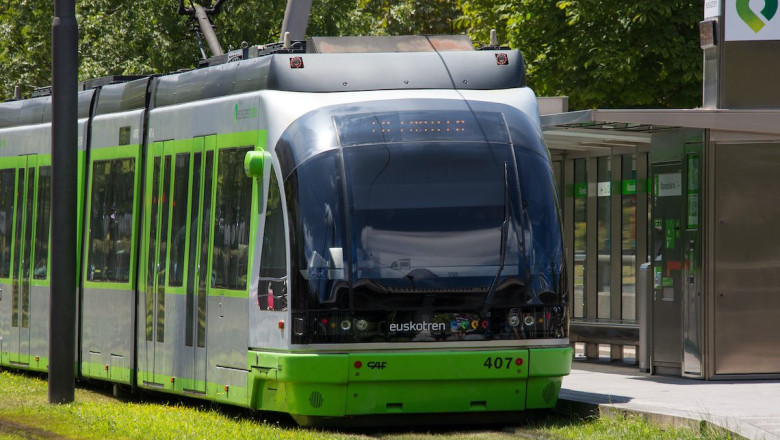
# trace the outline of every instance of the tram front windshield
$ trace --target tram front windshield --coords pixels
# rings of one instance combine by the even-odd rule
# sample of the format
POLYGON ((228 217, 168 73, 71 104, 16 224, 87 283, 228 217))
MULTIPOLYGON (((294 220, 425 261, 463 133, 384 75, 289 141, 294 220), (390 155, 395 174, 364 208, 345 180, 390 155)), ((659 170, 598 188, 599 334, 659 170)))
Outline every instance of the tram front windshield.
POLYGON ((348 148, 343 150, 351 217, 351 235, 354 245, 356 299, 368 307, 386 306, 385 292, 414 293, 419 295, 396 295, 392 302, 400 306, 416 306, 426 294, 441 296, 434 304, 444 306, 454 302, 469 303, 474 308, 481 296, 467 294, 484 292, 500 268, 502 241, 506 240, 504 277, 518 276, 520 249, 516 226, 517 213, 504 213, 514 207, 504 202, 514 180, 508 171, 514 168, 509 146, 474 143, 453 144, 443 143, 407 143, 390 145, 376 145, 348 148), (502 228, 505 218, 509 219, 508 232, 502 233, 502 228), (464 292, 469 300, 463 301, 464 292))
POLYGON ((540 145, 513 144, 505 115, 500 112, 441 111, 385 112, 332 117, 339 146, 312 155, 300 164, 286 180, 286 188, 294 203, 289 207, 294 223, 292 302, 298 342, 384 342, 409 340, 512 339, 562 336, 561 322, 553 323, 553 311, 559 322, 563 317, 560 232, 549 164, 540 145))

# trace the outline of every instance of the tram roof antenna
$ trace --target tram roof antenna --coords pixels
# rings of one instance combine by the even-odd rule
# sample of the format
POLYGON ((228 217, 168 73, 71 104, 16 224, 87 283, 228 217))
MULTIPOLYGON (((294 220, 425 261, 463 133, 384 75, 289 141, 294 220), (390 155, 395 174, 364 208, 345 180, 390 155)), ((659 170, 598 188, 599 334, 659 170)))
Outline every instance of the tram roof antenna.
MULTIPOLYGON (((197 20, 200 31, 205 39, 211 53, 212 57, 217 56, 222 56, 224 52, 219 42, 211 22, 209 16, 218 14, 225 0, 219 0, 212 6, 205 7, 193 2, 191 3, 193 8, 186 8, 184 5, 184 0, 179 0, 178 13, 181 15, 187 15, 194 16, 197 20)), ((197 39, 200 39, 199 34, 197 39)))
POLYGON ((285 34, 289 32, 291 41, 300 41, 304 40, 311 10, 312 4, 312 0, 288 0, 283 21, 279 42, 283 42, 285 34))

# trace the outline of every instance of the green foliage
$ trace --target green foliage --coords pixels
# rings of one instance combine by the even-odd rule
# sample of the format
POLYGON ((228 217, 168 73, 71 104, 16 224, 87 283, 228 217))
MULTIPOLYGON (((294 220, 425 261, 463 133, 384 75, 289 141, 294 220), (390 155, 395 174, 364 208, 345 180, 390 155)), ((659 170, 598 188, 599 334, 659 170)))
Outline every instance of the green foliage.
MULTIPOLYGON (((569 95, 571 108, 648 107, 688 108, 699 105, 701 97, 701 59, 696 26, 702 11, 701 0, 671 0, 660 2, 624 2, 617 0, 411 0, 314 0, 308 31, 309 35, 383 35, 468 33, 475 42, 488 43, 490 28, 498 29, 499 42, 521 49, 528 65, 529 84, 540 96, 569 95)), ((164 73, 194 66, 200 54, 189 19, 176 14, 178 0, 76 0, 80 32, 80 79, 116 74, 164 73)), ((0 7, 0 98, 10 98, 14 85, 23 85, 25 95, 35 86, 50 85, 50 39, 53 10, 51 0, 19 0, 0 7)), ((212 18, 224 49, 237 48, 245 41, 251 44, 279 41, 279 32, 286 5, 286 0, 228 0, 224 5, 222 13, 212 18)))
POLYGON ((540 96, 569 95, 572 108, 649 107, 686 108, 699 105, 701 98, 701 52, 698 46, 697 24, 702 10, 701 1, 675 0, 660 2, 625 2, 617 0, 510 0, 505 4, 492 4, 486 0, 464 0, 464 23, 469 23, 469 30, 485 40, 485 23, 493 23, 499 31, 500 40, 522 50, 528 65, 529 84, 540 96))
POLYGON ((456 21, 460 16, 459 3, 446 0, 362 0, 359 7, 367 14, 373 18, 374 24, 373 34, 388 35, 434 34, 451 34, 457 32, 456 21))
POLYGON ((0 9, 0 72, 0 98, 8 98, 12 96, 15 84, 25 86, 22 93, 29 93, 34 86, 43 86, 51 84, 51 76, 50 69, 41 67, 51 63, 51 30, 53 11, 52 1, 48 0, 21 0, 0 9))
MULTIPOLYGON (((109 75, 159 73, 192 66, 197 59, 196 47, 185 20, 176 14, 176 0, 136 0, 132 3, 113 0, 78 0, 76 7, 77 20, 79 28, 79 80, 109 75)), ((51 28, 53 17, 52 0, 22 0, 0 11, 0 63, 4 66, 0 75, 0 97, 11 97, 15 85, 21 85, 26 96, 34 87, 51 85, 51 28)))
POLYGON ((185 20, 176 14, 176 0, 136 0, 131 3, 113 0, 79 0, 77 4, 77 17, 79 28, 79 36, 80 80, 114 74, 121 75, 156 73, 171 71, 179 67, 190 67, 196 61, 197 53, 195 41, 190 34, 185 20))

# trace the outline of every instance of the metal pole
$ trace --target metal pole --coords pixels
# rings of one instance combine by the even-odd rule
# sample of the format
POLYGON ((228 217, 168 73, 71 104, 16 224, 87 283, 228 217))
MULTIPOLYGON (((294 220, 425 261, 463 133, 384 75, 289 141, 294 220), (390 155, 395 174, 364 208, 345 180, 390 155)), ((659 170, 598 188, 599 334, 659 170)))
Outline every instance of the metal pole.
POLYGON ((52 27, 52 224, 49 354, 49 382, 48 395, 50 403, 68 403, 74 401, 75 381, 76 327, 76 254, 77 126, 78 99, 77 94, 78 51, 78 29, 75 14, 75 0, 54 0, 55 12, 52 27))
POLYGON ((223 55, 223 51, 209 19, 206 11, 203 7, 197 4, 192 4, 201 30, 209 48, 212 56, 216 56, 223 55))

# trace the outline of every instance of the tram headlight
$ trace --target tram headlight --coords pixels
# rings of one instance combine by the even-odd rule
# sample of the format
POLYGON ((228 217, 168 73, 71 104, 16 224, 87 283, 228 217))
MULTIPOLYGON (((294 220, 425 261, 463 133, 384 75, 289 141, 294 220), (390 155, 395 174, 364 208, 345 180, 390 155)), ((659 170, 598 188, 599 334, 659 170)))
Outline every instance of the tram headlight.
POLYGON ((530 327, 531 326, 534 324, 534 317, 531 315, 526 315, 524 319, 524 323, 525 325, 530 327))
POLYGON ((348 331, 351 329, 352 325, 352 321, 347 319, 346 319, 341 322, 341 329, 344 331, 348 331))
POLYGON ((364 331, 368 328, 368 324, 366 320, 362 319, 359 319, 355 321, 355 325, 356 329, 360 331, 364 331))
POLYGON ((508 318, 508 323, 511 327, 515 327, 519 326, 521 321, 519 316, 516 314, 510 314, 508 318))

